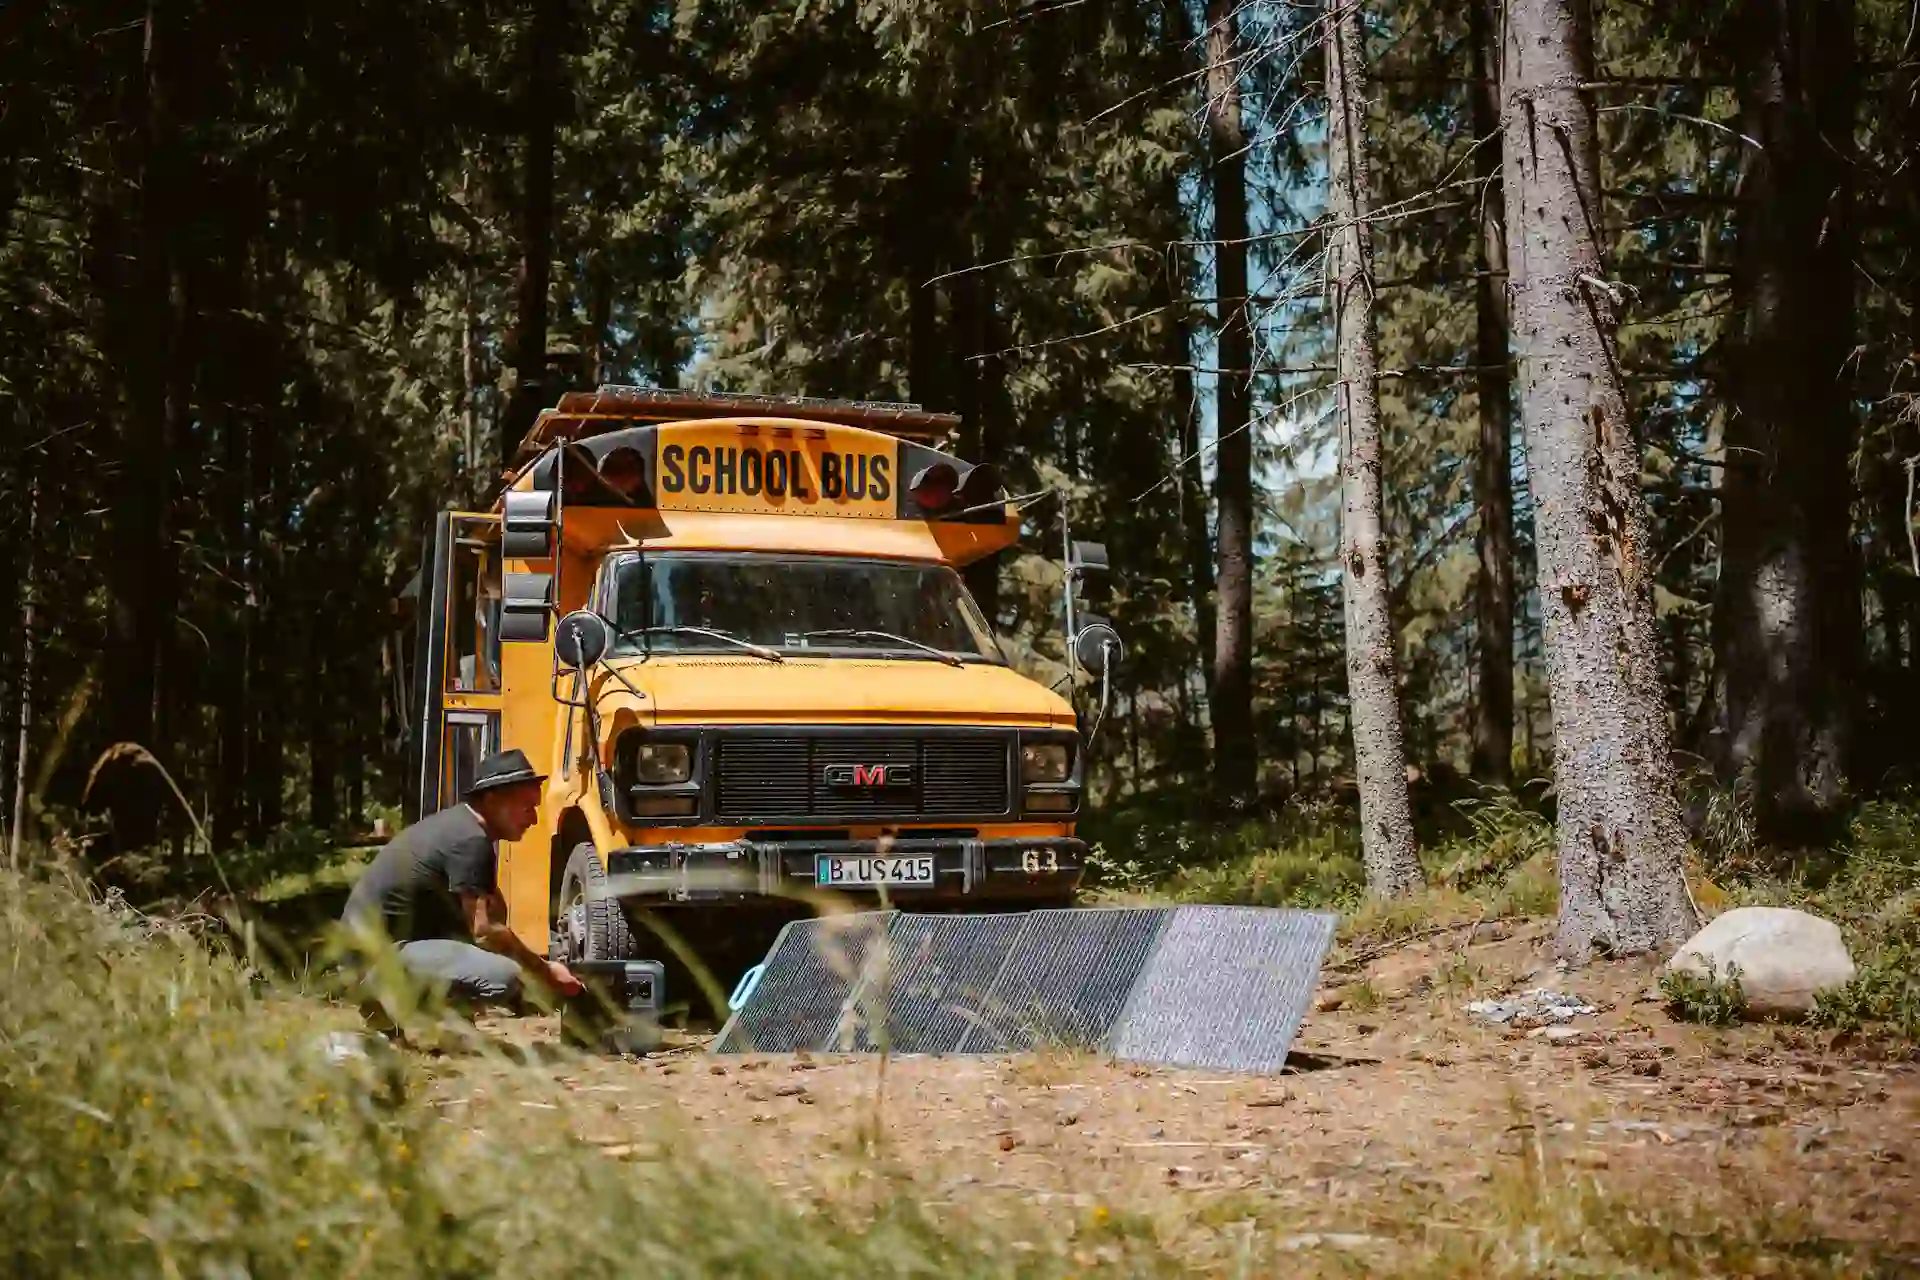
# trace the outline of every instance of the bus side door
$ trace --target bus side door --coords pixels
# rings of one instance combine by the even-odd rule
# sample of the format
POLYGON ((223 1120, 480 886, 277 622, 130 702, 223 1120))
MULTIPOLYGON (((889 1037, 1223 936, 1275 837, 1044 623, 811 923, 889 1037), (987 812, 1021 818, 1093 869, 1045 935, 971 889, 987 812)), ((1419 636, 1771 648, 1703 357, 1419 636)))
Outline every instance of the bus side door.
POLYGON ((410 818, 416 820, 460 801, 480 761, 501 748, 500 628, 502 615, 502 571, 499 516, 449 511, 438 516, 433 536, 433 552, 421 582, 415 668, 416 773, 410 818))

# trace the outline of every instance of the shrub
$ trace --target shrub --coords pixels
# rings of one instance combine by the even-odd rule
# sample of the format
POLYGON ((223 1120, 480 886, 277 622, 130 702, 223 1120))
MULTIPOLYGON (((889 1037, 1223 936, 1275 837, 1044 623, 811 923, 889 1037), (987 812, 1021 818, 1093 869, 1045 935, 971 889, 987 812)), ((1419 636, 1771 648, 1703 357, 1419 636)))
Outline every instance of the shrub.
POLYGON ((1679 971, 1670 971, 1663 974, 1659 984, 1668 1011, 1675 1019, 1712 1026, 1729 1026, 1737 1023, 1745 1016, 1746 1002, 1740 985, 1738 966, 1731 966, 1723 979, 1712 973, 1705 976, 1679 971))
POLYGON ((1355 847, 1355 838, 1343 830, 1323 831, 1286 846, 1269 849, 1223 865, 1198 867, 1179 872, 1166 887, 1175 900, 1186 902, 1264 906, 1340 908, 1355 904, 1365 889, 1365 873, 1355 847))
POLYGON ((1811 1020, 1816 1024, 1844 1030, 1857 1030, 1872 1024, 1883 1024, 1908 1041, 1920 1043, 1920 901, 1908 904, 1909 915, 1891 924, 1868 944, 1869 949, 1855 957, 1858 968, 1855 978, 1840 990, 1819 994, 1811 1020))

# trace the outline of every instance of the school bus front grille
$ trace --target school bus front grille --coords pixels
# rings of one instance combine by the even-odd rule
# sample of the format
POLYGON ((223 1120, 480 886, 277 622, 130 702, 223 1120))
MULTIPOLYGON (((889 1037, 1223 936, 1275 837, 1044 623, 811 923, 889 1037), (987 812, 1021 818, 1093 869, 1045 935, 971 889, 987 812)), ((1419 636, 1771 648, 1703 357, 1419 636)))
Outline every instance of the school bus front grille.
POLYGON ((718 741, 715 762, 715 812, 720 819, 760 820, 811 817, 856 820, 1001 817, 1011 814, 1012 736, 1003 733, 949 733, 938 734, 728 735, 718 741), (871 779, 880 765, 895 773, 904 765, 912 777, 908 785, 881 785, 846 780, 856 768, 861 779, 871 779))

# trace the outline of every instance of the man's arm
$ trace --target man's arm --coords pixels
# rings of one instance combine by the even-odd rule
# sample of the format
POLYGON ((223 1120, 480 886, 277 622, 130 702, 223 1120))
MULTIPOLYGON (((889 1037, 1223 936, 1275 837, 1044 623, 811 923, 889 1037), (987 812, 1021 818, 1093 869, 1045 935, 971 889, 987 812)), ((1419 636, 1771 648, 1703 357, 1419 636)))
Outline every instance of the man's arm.
POLYGON ((578 994, 584 988, 562 961, 550 961, 532 951, 507 924, 507 912, 503 897, 496 889, 485 893, 462 892, 461 901, 469 932, 476 945, 514 960, 533 976, 567 995, 578 994))

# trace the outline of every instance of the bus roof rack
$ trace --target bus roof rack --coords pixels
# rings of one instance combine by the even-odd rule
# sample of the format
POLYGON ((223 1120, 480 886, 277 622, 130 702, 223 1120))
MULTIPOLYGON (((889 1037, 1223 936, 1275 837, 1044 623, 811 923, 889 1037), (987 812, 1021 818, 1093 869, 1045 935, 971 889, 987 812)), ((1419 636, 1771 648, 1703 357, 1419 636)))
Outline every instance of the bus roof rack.
POLYGON ((873 429, 920 443, 942 443, 962 424, 959 415, 929 412, 917 404, 735 393, 712 393, 637 386, 606 385, 595 391, 564 392, 557 407, 543 412, 522 447, 522 460, 559 440, 576 440, 643 423, 726 417, 780 417, 873 429))

